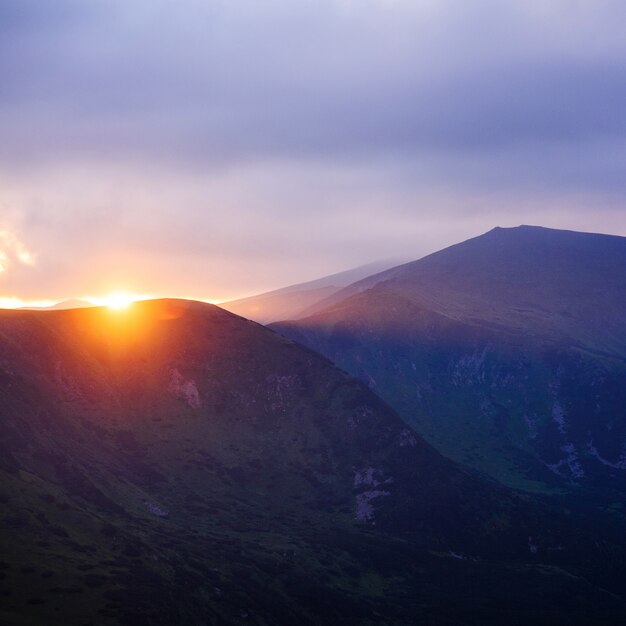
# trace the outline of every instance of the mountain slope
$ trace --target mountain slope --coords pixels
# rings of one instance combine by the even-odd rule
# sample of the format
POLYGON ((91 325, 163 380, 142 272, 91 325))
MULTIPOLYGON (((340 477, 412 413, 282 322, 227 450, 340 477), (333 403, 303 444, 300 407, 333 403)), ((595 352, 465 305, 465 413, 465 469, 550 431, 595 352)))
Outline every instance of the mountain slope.
POLYGON ((283 319, 295 319, 319 302, 331 296, 343 288, 372 274, 376 274, 394 265, 394 261, 378 261, 342 272, 311 281, 290 286, 265 293, 224 303, 219 306, 229 311, 260 323, 265 324, 283 319))
POLYGON ((513 486, 532 489, 588 487, 587 495, 606 490, 600 501, 609 504, 620 499, 626 488, 626 364, 626 238, 522 227, 515 229, 495 229, 485 235, 370 278, 343 290, 344 299, 305 319, 273 326, 276 330, 321 352, 347 371, 363 379, 409 423, 445 454, 513 486))
POLYGON ((622 545, 612 529, 586 529, 586 521, 568 518, 459 470, 406 428, 399 418, 364 387, 322 358, 253 323, 209 305, 180 301, 137 302, 126 312, 93 309, 43 312, 0 311, 0 457, 2 622, 13 624, 238 624, 413 623, 417 620, 435 624, 496 623, 512 618, 537 623, 585 620, 619 623, 625 613, 622 545))
POLYGON ((566 338, 569 342, 593 350, 626 356, 626 237, 584 233, 527 226, 515 228, 496 228, 481 236, 450 247, 416 261, 399 266, 357 282, 310 309, 308 314, 314 314, 355 294, 376 286, 384 287, 386 292, 406 297, 452 319, 513 332, 536 334, 544 338, 566 338))

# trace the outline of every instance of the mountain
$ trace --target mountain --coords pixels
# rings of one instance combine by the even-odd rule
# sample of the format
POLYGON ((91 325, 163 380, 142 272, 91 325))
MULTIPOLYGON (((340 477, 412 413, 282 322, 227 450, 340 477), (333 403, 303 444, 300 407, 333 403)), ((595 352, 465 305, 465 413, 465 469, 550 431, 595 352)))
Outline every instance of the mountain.
POLYGON ((92 302, 83 300, 74 299, 70 299, 55 304, 49 307, 20 307, 19 311, 20 310, 61 310, 77 308, 87 308, 96 306, 92 302))
POLYGON ((450 247, 413 262, 398 266, 356 282, 316 305, 308 313, 314 314, 353 295, 378 285, 421 304, 452 319, 483 326, 522 333, 538 334, 545 338, 561 338, 599 352, 604 351, 621 356, 626 354, 626 237, 565 231, 529 226, 515 228, 496 228, 484 235, 450 247))
POLYGON ((222 308, 249 319, 265 324, 284 319, 295 319, 302 315, 306 315, 309 308, 331 296, 343 288, 372 274, 376 274, 397 264, 397 261, 386 260, 371 263, 311 281, 294 285, 257 295, 220 304, 222 308))
POLYGON ((618 625, 626 615, 624 563, 626 553, 618 526, 599 526, 570 512, 563 513, 462 470, 436 452, 370 391, 320 356, 263 327, 208 304, 175 300, 137 302, 125 311, 94 308, 48 312, 0 310, 0 595, 0 622, 13 625, 40 624, 399 624, 601 623, 618 625))
POLYGON ((626 488, 626 238, 524 226, 516 228, 497 228, 481 236, 360 281, 334 295, 325 308, 304 319, 273 325, 274 329, 322 353, 348 372, 362 379, 435 447, 455 460, 487 474, 508 485, 536 491, 565 490, 618 509, 626 488))

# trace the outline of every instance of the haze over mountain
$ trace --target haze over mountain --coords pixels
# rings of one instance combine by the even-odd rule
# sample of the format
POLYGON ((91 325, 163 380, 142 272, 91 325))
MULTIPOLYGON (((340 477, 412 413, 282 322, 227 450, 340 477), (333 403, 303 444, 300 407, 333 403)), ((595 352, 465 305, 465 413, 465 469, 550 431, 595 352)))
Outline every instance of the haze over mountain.
POLYGON ((399 260, 381 260, 318 279, 293 285, 261 294, 220 304, 222 308, 252 320, 265 324, 284 319, 296 319, 306 314, 309 309, 349 285, 373 274, 377 274, 398 264, 399 260))
POLYGON ((20 307, 21 310, 63 310, 77 308, 87 308, 95 306, 92 302, 85 300, 73 299, 69 299, 57 303, 51 306, 45 307, 20 307))
POLYGON ((619 623, 626 614, 623 565, 626 554, 617 533, 557 512, 459 469, 432 449, 366 387, 314 353, 258 325, 204 303, 168 300, 136 303, 123 313, 97 308, 56 311, 0 311, 0 464, 1 532, 0 621, 17 626, 36 623, 93 624, 414 624, 417 620, 432 624, 526 622, 619 623))
POLYGON ((373 390, 398 410, 403 419, 447 455, 511 485, 534 489, 591 487, 584 493, 608 504, 620 499, 626 488, 626 238, 524 226, 508 229, 496 228, 486 234, 355 283, 315 307, 318 311, 305 319, 273 325, 276 330, 328 356, 342 368, 367 382, 373 390))

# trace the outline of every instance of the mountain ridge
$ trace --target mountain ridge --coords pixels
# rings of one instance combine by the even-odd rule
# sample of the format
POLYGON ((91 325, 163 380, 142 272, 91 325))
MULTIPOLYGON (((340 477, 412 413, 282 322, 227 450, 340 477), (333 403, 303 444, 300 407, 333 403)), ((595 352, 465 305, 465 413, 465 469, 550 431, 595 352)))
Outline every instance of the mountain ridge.
POLYGON ((208 304, 176 300, 137 302, 125 311, 112 311, 104 307, 49 312, 0 310, 0 498, 4 505, 0 520, 2 619, 17 626, 63 617, 63 624, 240 624, 244 619, 259 624, 384 623, 413 624, 417 616, 443 623, 501 623, 502 616, 535 615, 538 602, 549 616, 589 612, 606 623, 626 613, 626 600, 619 595, 621 551, 615 532, 601 532, 456 467, 415 435, 381 399, 322 357, 255 323, 208 304), (470 594, 458 589, 459 576, 473 580, 470 594), (546 566, 551 567, 549 598, 543 590, 546 566))
POLYGON ((565 490, 578 489, 587 482, 586 497, 611 486, 603 496, 605 503, 621 497, 626 485, 621 467, 626 456, 626 399, 622 391, 626 377, 626 238, 531 227, 499 229, 359 282, 343 291, 345 297, 306 318, 274 324, 270 327, 320 352, 369 385, 444 454, 513 486, 539 490, 560 484, 565 490))
MULTIPOLYGON (((585 260, 596 264, 596 272, 609 275, 616 270, 622 274, 613 282, 617 290, 621 292, 622 305, 624 300, 624 268, 626 264, 626 238, 620 236, 552 229, 539 226, 522 225, 514 228, 497 227, 484 234, 448 247, 416 260, 398 266, 356 282, 325 300, 318 303, 306 311, 306 315, 312 315, 353 294, 386 282, 388 287, 399 283, 419 280, 419 275, 408 278, 410 274, 436 268, 438 272, 437 279, 450 281, 456 271, 463 280, 457 280, 453 287, 459 295, 467 292, 463 281, 474 277, 470 276, 462 254, 483 254, 480 269, 493 278, 503 282, 496 269, 505 257, 501 254, 504 246, 515 246, 515 253, 519 255, 526 253, 547 255, 549 250, 562 249, 561 258, 550 259, 561 263, 574 261, 577 254, 586 253, 585 260), (603 260, 607 253, 612 254, 612 258, 603 260), (589 245, 592 241, 596 248, 589 245)), ((431 298, 431 302, 443 308, 450 303, 432 282, 425 284, 415 283, 423 292, 412 295, 431 298)), ((533 258, 533 268, 538 273, 524 277, 531 288, 536 290, 541 283, 538 279, 541 273, 540 258, 533 258)), ((488 284, 479 284, 482 298, 494 300, 494 294, 490 293, 488 284)), ((466 318, 467 312, 457 311, 460 320, 466 318)), ((559 288, 558 284, 542 285, 544 291, 548 287, 559 288)), ((575 285, 568 285, 571 292, 577 295, 575 285)), ((585 273, 584 262, 575 265, 585 273)), ((448 315, 454 312, 447 310, 448 315)))

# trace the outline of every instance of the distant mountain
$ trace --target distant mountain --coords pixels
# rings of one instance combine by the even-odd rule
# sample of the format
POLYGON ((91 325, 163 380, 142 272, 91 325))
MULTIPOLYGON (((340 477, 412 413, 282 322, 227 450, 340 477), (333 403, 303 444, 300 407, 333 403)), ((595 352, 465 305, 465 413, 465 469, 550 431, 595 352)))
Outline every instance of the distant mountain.
POLYGON ((310 307, 331 296, 343 288, 372 274, 376 274, 398 264, 398 260, 385 260, 368 264, 342 272, 311 281, 294 285, 257 295, 220 304, 222 308, 241 316, 265 324, 284 319, 296 319, 300 316, 306 314, 310 307))
POLYGON ((500 328, 519 333, 529 333, 545 338, 566 339, 574 344, 597 351, 607 351, 623 357, 626 352, 626 237, 565 231, 529 226, 514 228, 496 228, 484 235, 450 247, 421 259, 370 276, 349 286, 316 305, 308 313, 313 314, 343 300, 349 296, 377 286, 417 302, 452 319, 491 328, 500 328))
POLYGON ((510 485, 535 490, 569 488, 606 504, 626 493, 626 238, 525 226, 508 229, 497 228, 484 235, 360 281, 335 294, 324 309, 305 319, 273 326, 276 330, 326 355, 345 370, 363 379, 411 425, 446 455, 510 485))
POLYGON ((96 306, 92 302, 83 300, 71 299, 60 302, 48 307, 20 307, 19 311, 20 310, 63 310, 77 308, 87 308, 96 306))
POLYGON ((381 624, 622 623, 626 614, 624 562, 626 554, 619 532, 557 511, 463 471, 434 451, 369 390, 319 356, 254 323, 207 304, 170 300, 136 303, 122 315, 100 307, 52 312, 0 311, 0 595, 0 622, 8 624, 304 624, 381 624))

